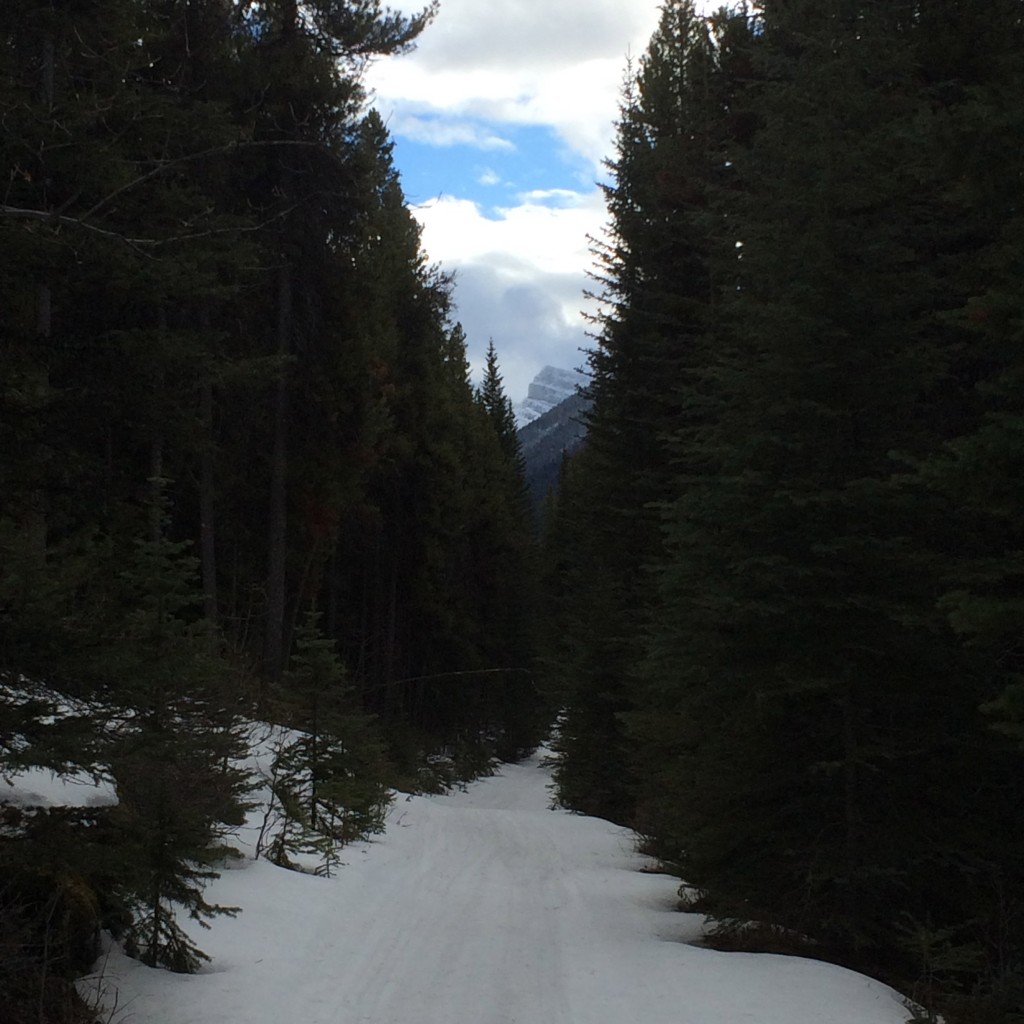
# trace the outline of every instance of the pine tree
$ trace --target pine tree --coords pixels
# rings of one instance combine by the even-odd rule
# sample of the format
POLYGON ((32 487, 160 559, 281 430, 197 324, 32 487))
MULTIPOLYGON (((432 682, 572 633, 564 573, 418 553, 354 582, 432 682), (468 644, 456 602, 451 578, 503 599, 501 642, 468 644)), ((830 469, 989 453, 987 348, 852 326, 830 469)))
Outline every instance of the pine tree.
MULTIPOLYGON (((1008 781, 1019 767, 1021 695, 1017 633, 1020 605, 1019 395, 1021 322, 1017 300, 1022 231, 1018 161, 1005 144, 1020 131, 1019 93, 1024 72, 1020 58, 1024 22, 1018 4, 978 5, 938 5, 922 28, 921 52, 925 86, 936 129, 932 166, 947 186, 932 204, 932 239, 942 295, 933 308, 931 329, 947 343, 949 373, 943 395, 945 442, 929 458, 917 461, 910 486, 919 499, 942 511, 921 529, 921 542, 936 566, 938 606, 961 644, 962 686, 982 711, 970 736, 972 786, 969 815, 953 806, 960 854, 949 872, 939 916, 914 915, 915 933, 945 931, 949 967, 929 972, 926 983, 941 995, 939 1004, 949 1017, 975 1012, 969 992, 992 1013, 1010 1016, 1024 1005, 1024 986, 1018 964, 1024 941, 1024 921, 1018 901, 1006 897, 1022 884, 1016 854, 1021 840, 1014 788, 1008 781)), ((908 942, 912 954, 924 960, 920 947, 908 942)))
POLYGON ((550 669, 565 678, 556 775, 563 802, 637 824, 654 852, 677 862, 724 923, 754 919, 807 933, 861 965, 884 963, 913 973, 922 935, 950 948, 946 986, 967 984, 969 949, 982 947, 1005 992, 1017 913, 991 899, 1015 878, 991 832, 1015 836, 1005 780, 1013 771, 1010 741, 987 733, 981 703, 1013 733, 1016 686, 1008 628, 1017 604, 1012 462, 1015 317, 1006 302, 1018 230, 1016 172, 995 140, 1012 120, 1019 5, 938 4, 916 13, 889 4, 767 3, 699 22, 687 4, 669 5, 624 106, 609 203, 615 234, 600 251, 608 308, 592 364, 594 405, 587 448, 568 468, 554 524, 558 632, 550 669))
POLYGON ((709 430, 683 450, 706 456, 710 472, 687 477, 668 520, 670 560, 660 575, 663 606, 648 644, 648 706, 635 721, 644 745, 646 791, 664 853, 681 858, 689 881, 708 892, 721 915, 772 921, 817 935, 829 944, 891 961, 894 906, 915 920, 965 920, 947 897, 975 855, 983 818, 964 820, 961 780, 970 774, 994 820, 1003 820, 999 780, 1007 769, 1006 754, 978 736, 976 674, 936 610, 942 568, 927 549, 944 505, 904 481, 894 450, 911 462, 941 443, 952 425, 971 417, 970 363, 949 313, 970 293, 963 275, 950 273, 948 251, 965 240, 938 147, 942 120, 914 70, 924 50, 919 26, 875 5, 766 5, 752 54, 757 77, 748 97, 757 131, 729 156, 739 186, 720 200, 740 243, 733 290, 724 292, 717 365, 722 401, 709 430))
POLYGON ((273 337, 265 340, 278 361, 277 378, 268 397, 271 429, 268 445, 267 578, 263 661, 267 676, 274 680, 282 673, 288 642, 289 609, 295 607, 289 582, 294 573, 294 531, 289 530, 290 480, 289 466, 296 386, 301 386, 310 367, 308 355, 321 350, 332 332, 323 315, 324 296, 343 264, 338 251, 358 227, 358 205, 348 200, 355 185, 349 143, 364 96, 358 80, 360 69, 371 56, 407 51, 434 14, 433 6, 410 18, 381 8, 377 0, 357 4, 310 3, 300 12, 295 0, 280 1, 249 9, 251 31, 258 41, 248 83, 260 111, 254 138, 264 145, 261 160, 253 167, 249 183, 256 203, 274 221, 265 241, 273 254, 274 284, 268 318, 274 324, 273 337))
POLYGON ((190 973, 208 959, 175 919, 179 908, 205 928, 208 917, 236 911, 208 903, 202 894, 206 884, 216 876, 215 864, 225 856, 223 840, 233 827, 241 824, 249 778, 238 765, 244 751, 240 722, 229 695, 228 665, 209 647, 201 620, 188 621, 200 602, 194 561, 183 555, 182 547, 161 537, 138 542, 136 552, 123 572, 124 618, 107 626, 118 630, 117 641, 99 647, 86 671, 125 715, 112 731, 111 770, 120 800, 114 815, 127 856, 128 869, 118 888, 133 917, 125 940, 146 964, 190 973))
POLYGON ((204 957, 172 908, 204 920, 217 910, 203 898, 225 830, 240 814, 237 715, 251 697, 283 701, 299 721, 311 705, 333 708, 340 740, 316 727, 286 758, 304 818, 332 840, 380 824, 380 752, 359 702, 372 706, 421 753, 442 751, 486 768, 496 746, 522 751, 529 692, 514 696, 530 657, 520 560, 529 547, 497 433, 473 398, 461 329, 451 321, 450 282, 424 262, 379 115, 365 112, 359 73, 373 55, 407 50, 435 12, 401 16, 376 4, 146 0, 101 11, 94 5, 16 1, 0 10, 0 101, 5 127, 0 153, 12 175, 0 209, 0 276, 9 314, 1 327, 5 373, 0 390, 0 673, 5 684, 25 677, 26 699, 0 702, 0 758, 5 768, 32 765, 111 773, 120 787, 120 804, 82 820, 32 821, 0 850, 12 878, 52 838, 47 874, 31 899, 50 900, 62 870, 81 881, 94 926, 105 914, 146 961, 192 970, 204 957), (228 651, 262 658, 267 677, 279 674, 299 607, 323 606, 322 636, 297 630, 302 646, 278 690, 254 684, 228 651), (81 714, 48 723, 53 708, 71 692, 90 698, 81 714), (86 836, 100 836, 120 866, 115 872, 86 836), (199 608, 192 550, 201 556, 203 609, 199 608))
POLYGON ((479 618, 484 658, 501 672, 500 692, 493 709, 497 756, 504 760, 517 760, 536 747, 546 726, 546 710, 539 698, 535 680, 537 584, 537 566, 535 528, 525 478, 525 462, 520 445, 513 406, 504 389, 494 342, 488 344, 484 375, 476 396, 490 430, 483 438, 482 461, 485 517, 480 527, 474 558, 477 565, 479 618), (498 450, 485 443, 493 438, 498 450))
MULTIPOLYGON (((233 744, 231 716, 200 709, 200 689, 224 674, 207 638, 192 635, 180 613, 186 567, 171 550, 138 557, 134 584, 119 577, 134 539, 163 544, 158 505, 140 516, 137 503, 159 497, 146 479, 170 451, 187 449, 187 431, 168 400, 188 375, 186 347, 161 320, 169 293, 204 280, 196 267, 204 258, 182 238, 206 204, 178 158, 208 145, 225 124, 222 114, 193 118, 186 133, 164 82, 153 78, 160 36, 148 19, 154 5, 121 5, 101 13, 93 5, 5 4, 0 33, 7 54, 0 93, 7 128, 2 145, 8 166, 20 168, 0 210, 6 258, 0 270, 14 315, 2 326, 4 362, 15 371, 5 386, 0 417, 6 437, 0 522, 5 637, 2 672, 60 707, 85 693, 96 699, 36 730, 38 708, 32 700, 13 709, 9 729, 33 737, 20 762, 91 773, 136 768, 171 759, 141 692, 163 655, 183 690, 169 689, 159 713, 193 724, 179 744, 190 747, 194 809, 186 809, 175 785, 144 787, 145 773, 124 782, 137 808, 33 815, 15 835, 25 842, 4 845, 5 877, 31 880, 32 895, 78 931, 76 962, 60 964, 60 974, 84 967, 81 935, 95 930, 122 892, 140 910, 134 926, 145 933, 145 914, 154 913, 144 950, 150 959, 192 968, 199 955, 174 924, 168 901, 178 899, 201 916, 209 909, 201 898, 202 859, 223 818, 237 818, 238 779, 223 761, 233 744), (117 738, 104 719, 114 706, 134 708, 117 738), (156 819, 182 825, 177 849, 156 819), (124 609, 130 591, 156 618, 124 609), (158 275, 151 269, 158 251, 168 254, 158 275), (136 345, 134 361, 113 358, 136 345)), ((206 228, 223 226, 207 215, 206 228)))
POLYGON ((319 860, 318 872, 329 875, 338 862, 338 850, 345 844, 381 832, 391 797, 384 783, 384 752, 369 718, 359 710, 331 640, 323 636, 318 627, 318 614, 309 614, 297 632, 295 650, 284 682, 277 714, 298 730, 294 738, 282 739, 272 767, 271 804, 261 845, 276 864, 287 866, 295 854, 313 855, 319 860))
POLYGON ((891 447, 914 448, 923 442, 906 411, 908 398, 922 387, 906 326, 917 311, 906 277, 906 242, 899 235, 912 155, 902 142, 907 108, 892 94, 883 100, 876 83, 907 83, 907 50, 873 11, 851 20, 843 4, 767 7, 755 54, 761 77, 753 107, 761 128, 732 160, 744 190, 730 206, 742 252, 724 314, 729 329, 719 372, 726 402, 704 444, 725 456, 679 500, 673 518, 675 560, 663 577, 670 610, 652 643, 660 692, 676 728, 671 830, 693 883, 729 900, 734 913, 791 913, 786 923, 853 945, 878 938, 869 893, 889 892, 905 853, 891 845, 898 788, 891 774, 925 710, 909 682, 919 670, 942 679, 936 641, 918 601, 922 569, 887 526, 900 521, 896 498, 886 492, 891 447))
POLYGON ((484 376, 478 392, 478 400, 483 407, 497 435, 503 453, 514 469, 521 474, 524 468, 522 455, 519 443, 514 409, 511 400, 506 394, 500 370, 497 352, 492 338, 488 345, 485 362, 484 376))
MULTIPOLYGON (((638 824, 634 739, 625 723, 635 704, 644 633, 658 599, 650 571, 665 558, 659 508, 674 497, 685 437, 703 428, 712 407, 708 337, 714 314, 722 227, 709 212, 709 202, 730 176, 723 140, 728 139, 727 104, 719 63, 732 56, 726 35, 736 19, 724 19, 716 41, 689 1, 668 4, 636 75, 627 79, 618 132, 617 157, 609 166, 616 180, 606 190, 613 234, 595 250, 605 306, 597 347, 590 357, 592 410, 589 414, 586 450, 580 457, 573 487, 563 506, 583 538, 577 554, 577 665, 569 670, 568 704, 560 729, 559 783, 564 799, 579 807, 568 793, 589 794, 583 810, 638 824)), ((733 101, 733 114, 744 109, 733 101)))

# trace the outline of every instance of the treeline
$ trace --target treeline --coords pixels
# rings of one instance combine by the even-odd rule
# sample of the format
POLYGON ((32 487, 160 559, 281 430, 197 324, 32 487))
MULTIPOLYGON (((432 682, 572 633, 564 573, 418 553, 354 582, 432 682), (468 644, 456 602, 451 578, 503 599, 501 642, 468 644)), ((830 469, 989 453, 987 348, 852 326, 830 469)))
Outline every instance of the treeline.
POLYGON ((42 1020, 71 995, 46 988, 89 957, 80 940, 98 923, 121 927, 146 961, 189 970, 201 955, 172 923, 171 904, 205 914, 201 893, 211 843, 243 813, 245 784, 232 767, 245 748, 238 722, 254 714, 303 729, 306 747, 280 751, 274 793, 307 848, 325 828, 343 838, 375 822, 387 781, 437 785, 532 747, 542 723, 531 676, 532 538, 509 406, 494 356, 480 392, 470 386, 463 333, 453 318, 450 280, 426 262, 392 162, 389 135, 359 83, 368 60, 408 50, 436 12, 402 16, 371 0, 6 0, 0 7, 0 681, 0 772, 36 765, 103 773, 116 781, 119 805, 57 812, 5 804, 0 850, 0 944, 17 951, 0 971, 0 1017, 42 1020))
POLYGON ((1017 0, 772 0, 699 18, 688 0, 669 0, 648 50, 626 83, 607 197, 612 230, 595 252, 604 312, 591 362, 593 406, 586 450, 566 467, 560 506, 549 533, 550 665, 564 705, 556 780, 564 804, 637 827, 651 851, 679 867, 694 903, 715 917, 718 944, 805 950, 880 974, 955 1020, 994 1021, 1024 1010, 1024 878, 1022 848, 1024 529, 1024 345, 1024 194, 1020 142, 1024 134, 1024 6, 1017 0))

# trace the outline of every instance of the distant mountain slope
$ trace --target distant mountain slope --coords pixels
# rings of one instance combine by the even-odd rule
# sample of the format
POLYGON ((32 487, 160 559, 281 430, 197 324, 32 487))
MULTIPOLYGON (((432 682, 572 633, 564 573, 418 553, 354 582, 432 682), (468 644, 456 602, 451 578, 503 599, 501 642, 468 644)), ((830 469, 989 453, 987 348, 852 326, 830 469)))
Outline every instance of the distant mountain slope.
POLYGON ((590 405, 590 400, 582 395, 574 392, 540 416, 520 428, 518 435, 526 466, 526 480, 533 504, 538 509, 549 490, 556 486, 563 453, 573 451, 583 443, 586 433, 584 416, 590 405))
POLYGON ((529 424, 558 405, 587 383, 587 378, 580 371, 549 366, 545 366, 529 385, 527 398, 518 405, 515 410, 518 423, 522 426, 529 424))

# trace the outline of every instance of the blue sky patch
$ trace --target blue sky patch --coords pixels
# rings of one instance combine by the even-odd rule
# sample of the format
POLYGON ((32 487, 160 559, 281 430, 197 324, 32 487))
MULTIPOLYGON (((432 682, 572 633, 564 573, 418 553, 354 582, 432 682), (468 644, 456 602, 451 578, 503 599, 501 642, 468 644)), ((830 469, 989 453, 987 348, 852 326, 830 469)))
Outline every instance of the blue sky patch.
POLYGON ((571 153, 553 130, 545 126, 479 125, 479 137, 498 136, 512 145, 483 148, 479 145, 461 142, 445 145, 434 145, 404 135, 396 130, 394 160, 401 173, 403 189, 409 203, 415 205, 446 196, 473 200, 479 204, 484 215, 497 220, 497 209, 520 205, 526 193, 538 192, 552 195, 543 202, 564 206, 566 198, 559 193, 587 191, 593 188, 592 169, 585 159, 571 153))

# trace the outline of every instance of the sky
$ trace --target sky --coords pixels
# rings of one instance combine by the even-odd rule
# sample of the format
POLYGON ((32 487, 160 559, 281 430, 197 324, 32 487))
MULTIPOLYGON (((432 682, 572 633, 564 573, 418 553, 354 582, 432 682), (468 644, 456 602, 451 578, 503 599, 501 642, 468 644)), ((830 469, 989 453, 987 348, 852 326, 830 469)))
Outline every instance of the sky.
MULTIPOLYGON (((658 0, 441 0, 440 12, 411 54, 379 60, 367 72, 366 83, 395 143, 394 157, 409 204, 422 227, 422 244, 429 260, 455 273, 456 317, 466 329, 470 362, 477 380, 489 339, 495 342, 507 394, 516 404, 526 397, 529 382, 543 366, 582 367, 589 342, 583 309, 594 309, 583 297, 592 263, 587 236, 600 236, 607 218, 599 182, 609 181, 602 162, 613 154, 615 122, 627 56, 641 56, 659 20, 658 0)), ((411 14, 422 5, 400 0, 393 8, 411 14)))

